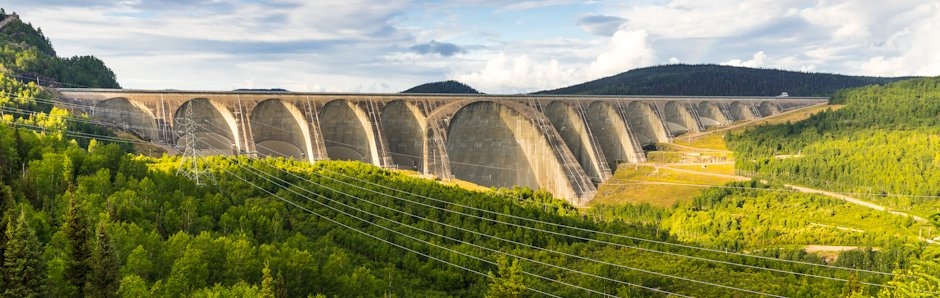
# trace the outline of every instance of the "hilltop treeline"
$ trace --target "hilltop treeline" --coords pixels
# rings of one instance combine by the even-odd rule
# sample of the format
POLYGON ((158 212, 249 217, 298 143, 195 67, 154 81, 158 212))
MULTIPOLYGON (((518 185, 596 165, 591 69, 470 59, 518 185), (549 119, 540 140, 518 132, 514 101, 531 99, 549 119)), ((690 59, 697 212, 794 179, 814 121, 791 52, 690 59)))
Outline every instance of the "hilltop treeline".
POLYGON ((829 96, 844 88, 886 83, 900 80, 904 78, 886 78, 798 72, 772 69, 761 69, 715 65, 695 65, 673 64, 634 69, 620 74, 568 87, 539 92, 535 94, 574 94, 597 95, 678 95, 701 96, 776 96, 786 91, 790 96, 829 96))
MULTIPOLYGON (((13 21, 0 29, 0 72, 15 76, 27 81, 35 81, 41 84, 60 87, 120 88, 113 72, 99 59, 93 56, 77 56, 62 58, 57 56, 49 39, 42 33, 41 29, 36 29, 30 24, 19 21, 13 21)), ((7 18, 6 12, 0 9, 0 17, 7 18)))
POLYGON ((440 82, 428 83, 413 87, 401 93, 417 93, 440 94, 480 94, 480 92, 469 86, 460 82, 449 80, 440 82))

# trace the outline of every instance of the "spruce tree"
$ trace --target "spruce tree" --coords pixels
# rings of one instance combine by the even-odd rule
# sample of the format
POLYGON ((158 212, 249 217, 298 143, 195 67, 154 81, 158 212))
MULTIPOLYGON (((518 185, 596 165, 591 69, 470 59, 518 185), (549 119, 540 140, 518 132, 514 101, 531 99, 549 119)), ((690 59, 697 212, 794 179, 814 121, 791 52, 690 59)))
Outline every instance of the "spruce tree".
MULTIPOLYGON (((6 227, 13 221, 12 218, 14 213, 13 209, 15 204, 12 191, 10 187, 5 185, 0 185, 0 227, 6 227)), ((4 264, 4 260, 7 237, 0 237, 0 265, 4 264)))
POLYGON ((275 298, 275 293, 274 280, 272 274, 271 276, 271 271, 267 262, 266 261, 265 266, 262 270, 263 276, 260 297, 269 298, 275 298))
POLYGON ((8 223, 6 227, 5 240, 5 250, 6 256, 3 263, 3 281, 4 287, 3 296, 8 297, 44 297, 45 293, 45 285, 46 273, 43 261, 41 260, 43 248, 36 235, 26 219, 26 212, 21 210, 16 220, 8 223))
POLYGON ((92 249, 90 241, 91 233, 86 216, 73 195, 71 195, 69 206, 63 226, 62 225, 63 232, 66 236, 68 244, 68 253, 66 262, 65 275, 71 289, 72 297, 85 297, 84 289, 88 275, 91 270, 89 265, 92 257, 92 249))
POLYGON ((110 237, 107 232, 105 222, 101 221, 97 227, 96 248, 93 252, 92 259, 90 266, 91 271, 86 286, 85 292, 88 296, 95 297, 116 297, 120 281, 119 266, 116 258, 113 244, 110 237))

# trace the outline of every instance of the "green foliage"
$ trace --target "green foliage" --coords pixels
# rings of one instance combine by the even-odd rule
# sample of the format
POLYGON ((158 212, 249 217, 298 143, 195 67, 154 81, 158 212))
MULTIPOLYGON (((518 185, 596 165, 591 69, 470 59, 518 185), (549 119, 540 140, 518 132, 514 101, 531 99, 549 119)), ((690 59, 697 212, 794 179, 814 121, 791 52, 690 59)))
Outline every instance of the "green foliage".
POLYGON ((832 101, 846 104, 844 108, 815 115, 801 122, 762 127, 729 137, 729 144, 736 153, 738 170, 766 179, 775 179, 832 190, 849 192, 895 209, 906 210, 925 217, 940 211, 940 201, 930 197, 940 195, 940 118, 936 117, 940 112, 940 78, 924 78, 898 82, 882 86, 871 86, 843 91, 834 97, 832 101))
POLYGON ((46 273, 44 265, 41 259, 41 249, 42 245, 31 227, 29 226, 25 211, 21 211, 15 221, 9 222, 6 226, 3 268, 3 297, 44 297, 46 293, 46 273))
POLYGON ((209 265, 204 258, 204 254, 202 250, 194 247, 188 247, 184 252, 182 256, 173 263, 172 269, 167 281, 165 290, 167 295, 174 296, 180 295, 185 296, 194 291, 208 286, 209 272, 209 265))
POLYGON ((262 272, 263 276, 260 293, 259 297, 268 298, 275 298, 274 279, 271 274, 271 270, 266 262, 264 269, 263 267, 262 272))
POLYGON ((71 85, 63 87, 74 87, 78 86, 82 87, 105 88, 120 88, 116 80, 115 74, 99 59, 93 56, 74 56, 60 59, 60 68, 56 74, 56 81, 63 82, 71 85))
MULTIPOLYGON (((378 241, 373 238, 330 223, 272 197, 250 182, 323 215, 369 234, 484 273, 496 267, 416 240, 435 242, 447 248, 497 261, 496 256, 474 247, 428 235, 390 221, 396 221, 487 247, 495 247, 519 256, 517 263, 528 271, 582 286, 625 295, 649 295, 653 293, 595 280, 579 274, 527 263, 531 259, 697 296, 723 296, 731 292, 629 270, 619 270, 469 233, 456 227, 514 240, 519 243, 684 277, 748 287, 753 279, 775 286, 764 290, 790 296, 809 286, 821 295, 840 293, 841 283, 810 280, 793 283, 793 277, 767 272, 741 272, 724 265, 707 264, 683 258, 611 246, 562 236, 567 235, 623 242, 590 233, 545 225, 539 227, 554 234, 494 223, 486 219, 518 223, 507 215, 662 241, 677 241, 655 228, 608 222, 596 222, 543 192, 520 189, 481 193, 441 185, 433 181, 400 175, 363 163, 331 161, 313 164, 287 160, 209 159, 220 182, 212 187, 199 187, 175 174, 176 157, 156 159, 116 154, 97 143, 84 150, 73 143, 25 131, 29 152, 41 147, 44 154, 27 154, 26 176, 15 175, 11 184, 19 202, 36 206, 38 214, 52 214, 48 232, 39 233, 45 247, 43 259, 50 269, 50 293, 65 297, 74 265, 74 239, 86 239, 86 243, 98 243, 90 233, 77 238, 72 228, 80 214, 88 218, 83 222, 103 222, 120 265, 115 271, 121 276, 120 295, 170 297, 268 293, 270 287, 277 297, 301 297, 315 294, 414 297, 465 296, 480 297, 487 291, 490 280, 378 241), (351 177, 496 213, 476 213, 478 217, 460 216, 447 211, 473 211, 415 196, 405 196, 409 203, 349 185, 351 177), (261 177, 262 172, 298 184, 293 190, 306 189, 337 201, 312 196, 310 201, 261 177), (385 228, 351 218, 315 201, 343 209, 385 228), (446 227, 427 220, 440 221, 453 227, 446 227), (73 197, 82 204, 67 203, 73 197), (270 271, 265 279, 265 262, 270 271), (384 207, 402 210, 394 213, 384 207)), ((583 296, 582 291, 542 280, 526 280, 526 286, 565 296, 583 296)), ((696 256, 702 253, 646 243, 630 244, 696 256)), ((13 135, 15 130, 0 126, 0 140, 13 135)), ((98 276, 93 266, 88 266, 86 276, 98 276)), ((726 259, 722 254, 708 254, 710 258, 726 259)))
POLYGON ((518 260, 514 260, 510 263, 509 259, 502 255, 497 262, 498 274, 489 271, 488 275, 490 282, 486 297, 493 298, 512 298, 525 297, 526 292, 526 288, 521 266, 518 260))
POLYGON ((830 96, 839 89, 892 82, 904 78, 889 78, 850 76, 818 73, 809 73, 768 69, 760 69, 714 65, 693 65, 673 64, 634 69, 620 74, 568 87, 553 90, 538 92, 540 94, 579 94, 602 95, 683 95, 706 96, 776 96, 786 91, 791 96, 830 96))
POLYGON ((894 273, 894 279, 887 283, 893 288, 886 288, 879 293, 878 297, 892 298, 907 297, 935 297, 940 290, 940 250, 934 247, 930 247, 919 258, 912 262, 910 268, 896 270, 894 273))
POLYGON ((92 297, 116 297, 118 293, 120 279, 118 262, 111 239, 107 231, 105 222, 100 222, 97 228, 96 237, 96 248, 93 252, 91 266, 91 270, 88 282, 86 286, 85 292, 92 297))
POLYGON ((34 29, 32 25, 19 21, 13 21, 0 29, 0 73, 4 73, 16 75, 48 85, 58 86, 60 81, 66 87, 112 88, 120 88, 115 78, 113 71, 104 65, 103 61, 91 56, 77 56, 66 58, 58 58, 48 38, 43 35, 41 29, 34 29))
POLYGON ((126 275, 122 278, 120 282, 119 295, 126 298, 134 298, 151 297, 150 291, 146 281, 139 276, 131 274, 132 275, 126 275))
POLYGON ((85 287, 93 264, 91 240, 92 233, 88 223, 88 219, 85 214, 74 195, 70 195, 69 207, 62 227, 62 232, 67 237, 68 252, 66 262, 65 276, 73 296, 78 297, 83 297, 87 293, 85 287))

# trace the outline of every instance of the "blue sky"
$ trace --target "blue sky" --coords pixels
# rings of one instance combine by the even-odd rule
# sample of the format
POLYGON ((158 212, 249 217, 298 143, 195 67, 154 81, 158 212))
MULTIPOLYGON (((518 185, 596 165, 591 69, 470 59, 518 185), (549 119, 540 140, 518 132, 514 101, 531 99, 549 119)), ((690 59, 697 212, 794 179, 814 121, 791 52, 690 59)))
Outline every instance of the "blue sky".
POLYGON ((389 0, 382 1, 218 0, 5 0, 3 6, 43 29, 61 56, 89 54, 102 58, 114 70, 124 88, 228 90, 238 88, 284 88, 294 91, 395 92, 426 82, 455 79, 488 93, 516 93, 563 87, 641 67, 673 63, 707 63, 863 75, 940 75, 940 38, 940 0, 851 1, 757 0, 590 1, 522 1, 474 0, 460 2, 389 0))

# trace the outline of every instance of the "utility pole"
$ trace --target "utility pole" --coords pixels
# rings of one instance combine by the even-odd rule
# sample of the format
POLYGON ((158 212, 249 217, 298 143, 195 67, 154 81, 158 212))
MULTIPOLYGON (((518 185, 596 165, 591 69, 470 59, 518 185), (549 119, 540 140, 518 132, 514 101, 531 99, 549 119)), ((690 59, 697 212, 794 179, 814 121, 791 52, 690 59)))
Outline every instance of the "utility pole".
POLYGON ((186 105, 185 117, 181 123, 176 123, 183 128, 182 135, 179 137, 184 140, 185 146, 182 151, 181 158, 177 173, 178 175, 182 175, 195 182, 196 185, 205 185, 205 180, 212 180, 212 174, 207 168, 206 164, 200 160, 197 150, 197 144, 198 140, 196 135, 198 124, 195 119, 193 106, 192 102, 186 105))

